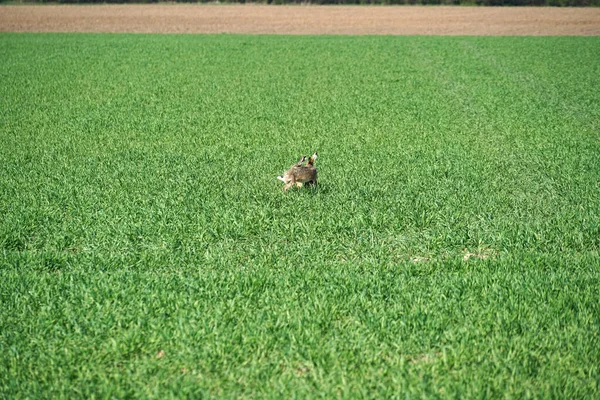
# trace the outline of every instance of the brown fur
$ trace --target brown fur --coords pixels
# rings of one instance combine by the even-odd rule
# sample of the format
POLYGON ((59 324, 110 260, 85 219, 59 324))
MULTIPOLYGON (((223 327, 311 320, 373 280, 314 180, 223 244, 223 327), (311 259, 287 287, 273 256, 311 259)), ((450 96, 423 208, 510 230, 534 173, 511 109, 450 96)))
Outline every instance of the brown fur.
POLYGON ((314 164, 317 157, 316 151, 309 159, 306 165, 302 167, 302 162, 306 159, 305 155, 299 162, 295 164, 281 176, 277 178, 281 180, 285 183, 283 190, 285 191, 289 190, 292 186, 302 187, 304 183, 317 185, 317 170, 314 164))

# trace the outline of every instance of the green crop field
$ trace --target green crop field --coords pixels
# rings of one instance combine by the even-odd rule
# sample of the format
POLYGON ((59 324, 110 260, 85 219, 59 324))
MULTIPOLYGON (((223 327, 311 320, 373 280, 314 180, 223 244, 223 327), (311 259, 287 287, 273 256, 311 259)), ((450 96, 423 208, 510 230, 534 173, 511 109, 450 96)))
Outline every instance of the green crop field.
POLYGON ((599 398, 600 391, 600 37, 311 37, 307 36, 24 34, 0 34, 0 398, 331 398, 599 398), (284 191, 276 177, 300 157, 318 151, 319 186, 284 191))

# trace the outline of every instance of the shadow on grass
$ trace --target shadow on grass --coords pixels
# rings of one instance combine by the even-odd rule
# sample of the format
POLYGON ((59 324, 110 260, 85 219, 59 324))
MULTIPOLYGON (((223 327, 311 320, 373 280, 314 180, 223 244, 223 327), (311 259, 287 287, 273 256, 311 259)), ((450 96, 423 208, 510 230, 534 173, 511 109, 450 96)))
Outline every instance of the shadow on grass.
POLYGON ((301 188, 293 188, 292 190, 295 192, 317 195, 326 195, 330 193, 331 191, 331 187, 325 184, 326 185, 320 184, 316 185, 305 185, 301 188))

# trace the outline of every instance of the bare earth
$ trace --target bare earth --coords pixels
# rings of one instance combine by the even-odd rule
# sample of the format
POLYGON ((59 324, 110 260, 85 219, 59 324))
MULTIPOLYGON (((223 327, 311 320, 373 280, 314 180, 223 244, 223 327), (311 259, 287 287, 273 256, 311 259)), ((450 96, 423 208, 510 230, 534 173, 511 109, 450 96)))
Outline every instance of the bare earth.
POLYGON ((352 35, 584 35, 600 35, 600 8, 466 7, 374 6, 303 6, 158 4, 154 5, 84 5, 0 6, 0 32, 102 32, 161 33, 237 33, 260 34, 329 34, 352 35))

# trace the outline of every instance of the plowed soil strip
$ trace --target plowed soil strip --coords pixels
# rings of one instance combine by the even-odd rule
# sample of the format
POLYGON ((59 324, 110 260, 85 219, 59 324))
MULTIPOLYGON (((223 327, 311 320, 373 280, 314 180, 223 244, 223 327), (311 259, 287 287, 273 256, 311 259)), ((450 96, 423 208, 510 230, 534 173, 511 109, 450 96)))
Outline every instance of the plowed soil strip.
POLYGON ((386 35, 600 35, 600 8, 466 7, 369 6, 277 6, 255 5, 161 5, 84 5, 0 6, 0 32, 82 32, 179 33, 298 34, 386 35))

